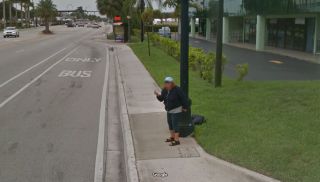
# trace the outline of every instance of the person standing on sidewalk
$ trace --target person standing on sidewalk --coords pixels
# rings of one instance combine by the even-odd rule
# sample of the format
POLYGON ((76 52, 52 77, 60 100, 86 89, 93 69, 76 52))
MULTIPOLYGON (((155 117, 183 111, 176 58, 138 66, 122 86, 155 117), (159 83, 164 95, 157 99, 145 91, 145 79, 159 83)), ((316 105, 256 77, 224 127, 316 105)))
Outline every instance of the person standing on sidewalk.
POLYGON ((160 94, 156 91, 154 92, 156 96, 159 101, 164 103, 166 111, 167 111, 167 119, 170 131, 171 136, 165 141, 172 144, 169 145, 172 146, 180 145, 179 137, 180 133, 179 123, 181 122, 183 112, 187 112, 188 106, 188 100, 187 98, 180 87, 179 87, 174 83, 174 79, 171 77, 166 77, 164 81, 164 87, 160 94))

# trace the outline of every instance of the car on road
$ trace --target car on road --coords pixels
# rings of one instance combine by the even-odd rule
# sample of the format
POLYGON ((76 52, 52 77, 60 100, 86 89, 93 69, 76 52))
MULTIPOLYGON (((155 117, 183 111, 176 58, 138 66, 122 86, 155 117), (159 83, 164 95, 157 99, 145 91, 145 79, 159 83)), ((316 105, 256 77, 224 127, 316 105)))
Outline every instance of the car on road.
POLYGON ((163 37, 171 38, 171 31, 170 27, 163 27, 160 29, 159 30, 158 34, 163 37))
POLYGON ((73 21, 68 21, 70 22, 67 22, 67 27, 76 27, 75 23, 71 22, 73 21))
POLYGON ((78 23, 77 26, 80 27, 85 27, 85 24, 83 23, 78 23))
POLYGON ((5 28, 3 32, 3 36, 4 38, 11 37, 17 37, 21 36, 19 34, 19 30, 15 28, 17 27, 8 27, 6 28, 5 28))
POLYGON ((101 26, 98 24, 95 23, 91 25, 92 28, 99 29, 101 26))

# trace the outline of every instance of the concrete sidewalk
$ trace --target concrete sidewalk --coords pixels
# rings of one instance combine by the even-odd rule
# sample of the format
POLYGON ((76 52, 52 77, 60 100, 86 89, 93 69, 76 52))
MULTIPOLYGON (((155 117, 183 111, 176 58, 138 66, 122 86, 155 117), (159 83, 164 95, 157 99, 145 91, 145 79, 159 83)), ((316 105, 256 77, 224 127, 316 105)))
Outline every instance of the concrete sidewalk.
MULTIPOLYGON (((156 100, 153 91, 159 88, 143 65, 134 54, 129 47, 122 45, 117 47, 119 79, 118 83, 121 84, 123 91, 119 91, 120 95, 123 93, 123 99, 122 113, 128 113, 128 127, 123 127, 126 143, 130 145, 132 137, 134 151, 125 151, 129 153, 125 159, 132 160, 128 162, 129 167, 129 175, 133 175, 138 174, 137 177, 128 177, 129 182, 133 181, 150 182, 232 182, 265 182, 278 181, 267 177, 218 159, 205 153, 192 137, 181 139, 182 145, 177 147, 170 147, 164 141, 169 135, 166 122, 166 114, 161 103, 156 100), (137 169, 137 173, 133 171, 137 169), (134 156, 130 155, 134 153, 134 156)), ((130 146, 126 147, 130 150, 130 146)))

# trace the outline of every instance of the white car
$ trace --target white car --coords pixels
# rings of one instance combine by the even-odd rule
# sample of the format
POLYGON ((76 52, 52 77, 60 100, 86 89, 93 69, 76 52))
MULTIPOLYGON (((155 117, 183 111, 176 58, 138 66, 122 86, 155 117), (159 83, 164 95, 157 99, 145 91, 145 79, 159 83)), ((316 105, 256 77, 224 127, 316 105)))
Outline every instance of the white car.
POLYGON ((5 28, 3 32, 3 36, 4 38, 11 37, 19 37, 19 30, 14 27, 8 27, 6 28, 5 28))
POLYGON ((171 31, 170 27, 163 27, 160 29, 159 30, 158 34, 161 36, 169 38, 171 38, 171 31))

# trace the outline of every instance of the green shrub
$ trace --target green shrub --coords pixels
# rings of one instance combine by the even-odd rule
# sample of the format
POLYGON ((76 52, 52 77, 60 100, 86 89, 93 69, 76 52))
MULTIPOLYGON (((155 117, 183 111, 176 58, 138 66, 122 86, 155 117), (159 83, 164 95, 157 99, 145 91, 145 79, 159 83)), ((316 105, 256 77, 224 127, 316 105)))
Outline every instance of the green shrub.
POLYGON ((156 24, 158 25, 154 25, 151 27, 152 26, 147 26, 145 27, 145 31, 152 32, 158 32, 160 28, 161 29, 163 27, 169 27, 172 33, 173 32, 178 32, 178 25, 164 24, 156 24))
POLYGON ((203 61, 201 61, 200 66, 200 74, 201 78, 204 78, 202 79, 209 81, 207 82, 212 82, 213 78, 213 70, 215 62, 215 58, 216 58, 214 53, 208 53, 210 54, 205 54, 203 61))
POLYGON ((130 43, 136 43, 141 41, 139 36, 131 36, 130 39, 130 43))
POLYGON ((139 29, 134 29, 132 30, 133 32, 134 37, 135 36, 139 36, 141 32, 141 30, 139 29))
POLYGON ((107 35, 107 39, 112 40, 116 39, 115 38, 115 34, 113 32, 108 34, 107 35))
MULTIPOLYGON (((212 52, 210 53, 205 53, 204 50, 198 48, 190 47, 189 50, 189 65, 191 69, 195 71, 199 71, 200 77, 207 81, 212 82, 214 73, 215 55, 216 54, 212 52)), ((163 37, 155 33, 151 33, 150 36, 150 40, 154 46, 156 46, 160 48, 166 52, 169 55, 173 57, 178 61, 180 61, 180 43, 171 39, 163 37)), ((227 58, 223 57, 223 66, 226 62, 226 59, 227 58)))
POLYGON ((189 65, 191 69, 195 71, 200 69, 200 65, 203 60, 205 59, 205 55, 206 55, 204 51, 202 49, 198 48, 196 48, 190 47, 189 50, 189 65))
POLYGON ((239 81, 243 81, 243 80, 247 75, 249 71, 249 66, 246 62, 246 64, 240 64, 236 65, 236 69, 238 74, 238 76, 237 80, 239 81))

